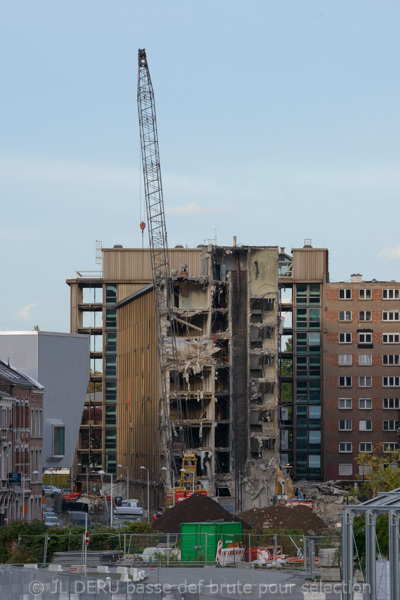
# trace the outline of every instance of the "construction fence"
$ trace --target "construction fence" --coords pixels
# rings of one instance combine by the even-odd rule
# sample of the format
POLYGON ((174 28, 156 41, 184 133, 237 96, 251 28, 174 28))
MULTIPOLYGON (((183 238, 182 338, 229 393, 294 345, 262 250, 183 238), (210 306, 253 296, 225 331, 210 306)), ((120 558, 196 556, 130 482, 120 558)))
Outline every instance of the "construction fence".
MULTIPOLYGON (((91 531, 87 555, 88 565, 109 564, 126 564, 130 566, 205 566, 218 564, 222 566, 226 566, 242 563, 250 563, 259 566, 308 570, 313 569, 317 562, 319 548, 336 548, 339 560, 340 537, 331 536, 312 536, 281 534, 256 534, 248 533, 237 535, 207 533, 165 534, 95 533, 91 531)), ((20 550, 30 558, 25 562, 33 562, 45 567, 48 563, 57 563, 66 566, 83 564, 85 547, 82 533, 50 533, 34 535, 20 535, 17 543, 20 550)))

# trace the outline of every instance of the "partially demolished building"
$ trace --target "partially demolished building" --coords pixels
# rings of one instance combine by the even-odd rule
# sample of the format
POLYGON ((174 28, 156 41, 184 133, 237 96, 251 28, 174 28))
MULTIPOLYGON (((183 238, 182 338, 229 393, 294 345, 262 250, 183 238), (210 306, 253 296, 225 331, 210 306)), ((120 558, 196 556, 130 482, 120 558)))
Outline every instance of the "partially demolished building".
POLYGON ((278 349, 279 327, 278 286, 278 251, 276 247, 218 247, 209 245, 201 250, 201 276, 191 275, 186 264, 172 271, 174 296, 175 341, 171 339, 171 324, 166 318, 162 326, 164 351, 177 362, 169 361, 170 371, 167 375, 167 405, 163 407, 159 392, 155 329, 150 327, 155 317, 152 305, 145 296, 153 294, 151 285, 130 295, 117 304, 118 337, 117 452, 118 461, 125 465, 128 459, 133 478, 140 477, 140 466, 150 468, 152 481, 158 481, 161 466, 166 467, 171 483, 171 469, 179 470, 184 452, 193 452, 197 458, 197 481, 211 496, 226 497, 225 504, 237 507, 263 506, 270 502, 275 488, 278 459, 278 349), (129 454, 132 444, 139 451, 129 454), (171 351, 173 342, 176 347, 176 354, 171 351))

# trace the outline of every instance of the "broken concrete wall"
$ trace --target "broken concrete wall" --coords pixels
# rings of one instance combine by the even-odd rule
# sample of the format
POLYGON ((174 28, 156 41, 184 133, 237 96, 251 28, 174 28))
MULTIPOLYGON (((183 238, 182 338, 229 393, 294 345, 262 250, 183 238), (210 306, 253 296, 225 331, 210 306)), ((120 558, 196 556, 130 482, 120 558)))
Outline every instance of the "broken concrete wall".
MULTIPOLYGON (((277 248, 233 247, 229 248, 208 246, 203 253, 205 268, 200 279, 177 276, 174 281, 174 309, 176 328, 176 355, 180 386, 179 399, 173 376, 169 378, 169 399, 171 426, 174 432, 185 429, 186 448, 198 456, 197 477, 213 497, 219 489, 229 490, 232 497, 243 508, 269 505, 275 489, 278 446, 277 417, 278 393, 277 360, 278 321, 277 248)), ((166 356, 172 360, 170 326, 164 323, 166 356)), ((183 450, 177 447, 176 457, 178 466, 183 450)))

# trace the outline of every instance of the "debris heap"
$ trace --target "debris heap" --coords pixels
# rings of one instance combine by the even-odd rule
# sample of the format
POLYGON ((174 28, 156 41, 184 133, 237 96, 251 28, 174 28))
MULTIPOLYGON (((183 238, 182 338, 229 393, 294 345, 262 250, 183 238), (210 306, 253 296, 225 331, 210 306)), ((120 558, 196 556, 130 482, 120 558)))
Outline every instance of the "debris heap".
POLYGON ((201 494, 196 493, 190 497, 180 502, 170 509, 159 518, 153 522, 153 529, 167 533, 180 533, 180 523, 216 521, 233 522, 242 522, 243 529, 253 529, 250 525, 242 519, 228 512, 217 502, 212 499, 201 494))
POLYGON ((262 508, 256 508, 250 509, 241 513, 242 519, 251 524, 251 527, 258 530, 267 529, 277 530, 282 529, 294 530, 295 529, 307 533, 313 534, 325 532, 328 528, 324 521, 317 516, 311 509, 306 506, 291 506, 278 505, 262 508))
POLYGON ((296 486, 302 493, 305 499, 312 500, 314 507, 313 511, 327 523, 332 526, 334 526, 341 521, 341 514, 346 505, 346 492, 333 481, 329 481, 321 483, 312 482, 304 479, 296 482, 296 486))

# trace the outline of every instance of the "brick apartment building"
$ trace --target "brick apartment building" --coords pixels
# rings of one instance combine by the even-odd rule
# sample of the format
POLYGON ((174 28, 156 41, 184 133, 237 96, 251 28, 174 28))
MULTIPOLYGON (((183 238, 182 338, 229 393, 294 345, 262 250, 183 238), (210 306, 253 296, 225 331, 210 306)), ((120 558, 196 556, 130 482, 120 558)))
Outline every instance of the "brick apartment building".
POLYGON ((324 321, 325 325, 324 368, 324 472, 325 479, 351 479, 363 469, 354 463, 354 458, 361 452, 371 452, 374 443, 384 443, 387 456, 398 448, 398 420, 400 401, 400 282, 363 281, 361 275, 352 275, 349 283, 327 283, 324 287, 325 294, 324 321))
POLYGON ((44 391, 42 387, 27 376, 0 360, 0 393, 1 427, 0 463, 1 467, 0 506, 0 526, 16 519, 24 519, 28 521, 42 518, 42 399, 44 391))
POLYGON ((373 444, 383 443, 390 461, 390 453, 398 448, 398 418, 400 406, 400 282, 363 281, 361 274, 352 275, 349 282, 329 282, 328 249, 312 249, 310 241, 301 249, 292 249, 292 255, 285 254, 282 248, 279 260, 282 314, 285 318, 281 348, 281 397, 280 401, 281 461, 291 467, 295 479, 305 478, 319 480, 352 480, 363 471, 354 460, 360 452, 372 452, 373 444))

